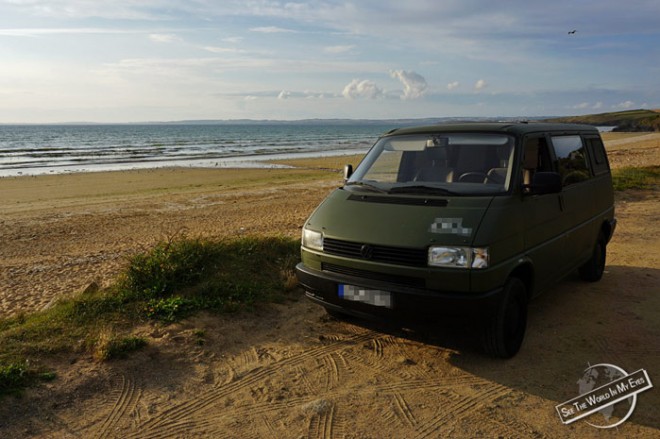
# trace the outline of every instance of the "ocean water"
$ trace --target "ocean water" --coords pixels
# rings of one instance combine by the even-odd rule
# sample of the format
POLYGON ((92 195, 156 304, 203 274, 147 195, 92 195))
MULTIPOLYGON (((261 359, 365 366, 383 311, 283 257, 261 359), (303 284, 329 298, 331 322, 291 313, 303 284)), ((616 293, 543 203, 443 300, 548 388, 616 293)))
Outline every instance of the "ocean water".
POLYGON ((338 124, 321 123, 205 124, 86 125, 0 125, 0 176, 31 175, 54 173, 150 168, 170 166, 209 167, 265 167, 267 159, 294 156, 330 155, 365 152, 380 135, 396 126, 385 124, 355 122, 338 124))

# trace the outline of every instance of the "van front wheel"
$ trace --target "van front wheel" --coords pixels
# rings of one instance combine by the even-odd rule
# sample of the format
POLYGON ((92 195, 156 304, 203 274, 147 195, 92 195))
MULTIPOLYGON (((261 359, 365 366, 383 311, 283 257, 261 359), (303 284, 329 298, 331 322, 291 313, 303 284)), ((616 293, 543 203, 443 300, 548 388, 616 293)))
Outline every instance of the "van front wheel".
POLYGON ((527 299, 526 286, 520 279, 513 277, 507 280, 504 288, 502 300, 499 305, 497 311, 491 318, 487 324, 483 336, 483 345, 486 353, 495 357, 504 358, 511 358, 519 351, 525 334, 527 318, 527 299))
POLYGON ((601 279, 604 271, 606 260, 606 241, 602 234, 600 235, 595 244, 591 258, 583 265, 579 269, 579 274, 582 279, 589 282, 595 282, 601 279))

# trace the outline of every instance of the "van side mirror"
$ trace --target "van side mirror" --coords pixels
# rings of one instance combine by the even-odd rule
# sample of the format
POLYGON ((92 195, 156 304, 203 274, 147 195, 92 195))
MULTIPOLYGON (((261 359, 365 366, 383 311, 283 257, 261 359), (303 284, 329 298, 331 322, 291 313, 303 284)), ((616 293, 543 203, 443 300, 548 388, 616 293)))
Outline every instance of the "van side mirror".
POLYGON ((344 166, 343 174, 344 172, 344 178, 345 182, 347 180, 352 176, 353 172, 353 168, 351 164, 348 164, 344 166))
POLYGON ((542 195, 544 194, 559 193, 562 189, 562 182, 560 174, 555 172, 538 172, 534 174, 530 188, 530 193, 542 195))

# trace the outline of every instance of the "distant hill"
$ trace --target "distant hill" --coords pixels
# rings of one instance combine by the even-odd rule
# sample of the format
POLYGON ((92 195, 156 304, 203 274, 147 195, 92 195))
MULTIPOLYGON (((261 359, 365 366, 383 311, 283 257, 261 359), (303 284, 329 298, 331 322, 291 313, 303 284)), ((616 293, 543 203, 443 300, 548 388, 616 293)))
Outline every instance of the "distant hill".
POLYGON ((579 116, 575 116, 547 119, 548 122, 579 123, 597 126, 612 126, 616 127, 613 131, 624 131, 628 132, 635 131, 660 131, 660 110, 646 110, 641 109, 634 110, 579 116))

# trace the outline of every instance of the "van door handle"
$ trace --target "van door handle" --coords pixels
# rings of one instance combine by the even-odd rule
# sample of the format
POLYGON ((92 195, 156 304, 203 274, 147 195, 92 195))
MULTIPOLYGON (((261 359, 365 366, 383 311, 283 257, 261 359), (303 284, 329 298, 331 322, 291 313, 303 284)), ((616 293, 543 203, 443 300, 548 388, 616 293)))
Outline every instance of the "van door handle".
POLYGON ((563 194, 559 194, 559 200, 560 210, 563 212, 565 209, 565 203, 563 194))

